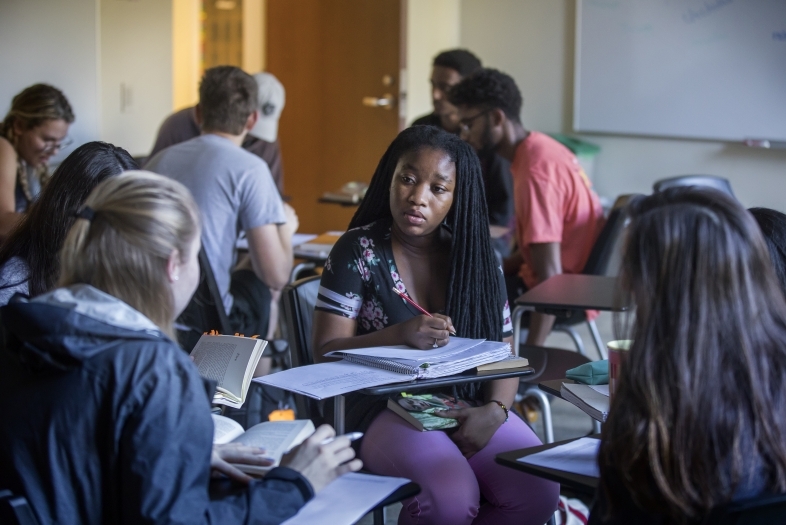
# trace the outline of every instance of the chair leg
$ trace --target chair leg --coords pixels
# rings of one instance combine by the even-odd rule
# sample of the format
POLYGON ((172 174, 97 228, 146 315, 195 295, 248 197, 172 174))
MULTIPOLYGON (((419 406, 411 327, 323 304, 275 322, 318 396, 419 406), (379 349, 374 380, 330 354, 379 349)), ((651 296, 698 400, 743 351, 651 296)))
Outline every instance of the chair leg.
POLYGON ((594 419, 592 420, 593 424, 593 432, 597 434, 601 433, 602 429, 601 422, 597 420, 594 419))
POLYGON ((606 347, 601 338, 596 324, 594 320, 589 320, 587 323, 594 342, 598 351, 600 359, 607 359, 607 352, 606 347))
POLYGON ((373 525, 384 525, 385 521, 385 507, 375 508, 373 511, 373 525))
POLYGON ((524 313, 527 309, 522 306, 516 306, 513 311, 512 315, 513 337, 513 351, 514 355, 518 356, 520 355, 521 333, 521 319, 524 313))
POLYGON ((556 518, 555 520, 556 511, 555 514, 552 515, 546 525, 556 525, 556 518))
POLYGON ((343 395, 339 394, 339 395, 334 396, 334 428, 337 435, 341 435, 345 433, 344 427, 345 425, 345 399, 343 395))
POLYGON ((570 336, 574 343, 576 347, 579 354, 586 356, 586 351, 582 340, 579 334, 570 326, 557 326, 552 330, 559 331, 565 333, 570 336))
POLYGON ((549 400, 547 395, 537 387, 529 387, 524 393, 524 397, 532 397, 536 398, 540 406, 543 417, 544 434, 546 445, 554 442, 553 428, 552 421, 552 417, 549 400))

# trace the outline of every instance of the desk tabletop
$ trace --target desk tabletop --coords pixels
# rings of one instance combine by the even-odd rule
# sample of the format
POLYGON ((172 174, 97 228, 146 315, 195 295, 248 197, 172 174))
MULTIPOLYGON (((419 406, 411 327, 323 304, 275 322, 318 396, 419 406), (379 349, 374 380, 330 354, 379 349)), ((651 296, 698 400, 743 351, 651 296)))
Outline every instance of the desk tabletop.
POLYGON ((602 276, 579 274, 558 274, 539 284, 516 299, 515 304, 519 306, 531 306, 538 310, 542 309, 553 310, 590 310, 623 311, 628 309, 628 305, 621 305, 615 296, 616 278, 602 276))
MULTIPOLYGON (((496 463, 559 483, 576 491, 593 497, 598 487, 599 478, 566 472, 559 470, 519 462, 518 459, 546 450, 575 441, 576 438, 539 446, 516 450, 496 455, 496 463)), ((599 439, 601 434, 595 434, 588 437, 599 439)))
POLYGON ((403 391, 410 392, 420 391, 435 388, 455 385, 529 375, 534 373, 534 369, 528 366, 519 368, 487 371, 477 371, 477 369, 472 369, 458 374, 437 378, 415 380, 407 382, 387 384, 375 387, 365 388, 356 392, 366 395, 384 395, 398 393, 403 391))

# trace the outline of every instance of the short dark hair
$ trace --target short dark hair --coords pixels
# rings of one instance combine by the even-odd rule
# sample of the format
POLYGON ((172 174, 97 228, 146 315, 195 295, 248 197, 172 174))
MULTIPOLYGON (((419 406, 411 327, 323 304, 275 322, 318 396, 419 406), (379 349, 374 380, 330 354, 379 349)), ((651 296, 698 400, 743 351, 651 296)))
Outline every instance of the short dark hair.
POLYGON ((465 49, 454 49, 439 53, 433 60, 433 66, 439 66, 449 68, 458 72, 462 77, 466 77, 483 68, 481 62, 472 52, 465 49))
POLYGON ((767 244, 771 260, 782 289, 786 292, 786 214, 767 208, 750 208, 748 211, 752 214, 759 226, 767 244))
POLYGON ((236 67, 232 66, 217 66, 207 70, 202 78, 199 89, 200 98, 199 103, 202 120, 202 129, 206 131, 217 131, 237 135, 241 134, 249 116, 257 110, 258 100, 258 87, 253 77, 236 67))
POLYGON ((449 102, 456 106, 464 105, 474 107, 481 106, 487 108, 500 108, 510 120, 520 123, 520 113, 523 101, 520 91, 512 77, 496 69, 484 68, 464 79, 458 84, 452 87, 448 94, 449 102))

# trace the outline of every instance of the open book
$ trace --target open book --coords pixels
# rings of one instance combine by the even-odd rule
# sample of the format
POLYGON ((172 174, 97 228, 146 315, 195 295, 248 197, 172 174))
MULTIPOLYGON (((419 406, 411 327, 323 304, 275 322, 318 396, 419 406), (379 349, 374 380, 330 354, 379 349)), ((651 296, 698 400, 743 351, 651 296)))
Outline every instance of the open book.
POLYGON ((240 470, 249 474, 262 475, 279 464, 282 457, 287 451, 301 443, 314 432, 315 428, 311 420, 304 420, 263 422, 253 426, 245 431, 239 423, 227 417, 213 414, 214 428, 214 444, 239 443, 266 449, 265 456, 269 457, 276 462, 267 468, 255 465, 234 465, 240 470))
POLYGON ((203 335, 190 354, 203 377, 217 382, 217 389, 212 403, 226 405, 235 408, 240 408, 244 402, 256 366, 267 344, 266 340, 224 335, 203 335))

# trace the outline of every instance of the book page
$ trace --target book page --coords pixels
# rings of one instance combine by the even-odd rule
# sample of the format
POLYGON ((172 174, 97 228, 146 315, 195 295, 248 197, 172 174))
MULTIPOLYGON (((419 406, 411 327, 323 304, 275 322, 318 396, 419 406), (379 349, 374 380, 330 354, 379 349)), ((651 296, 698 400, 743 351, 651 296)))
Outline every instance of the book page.
POLYGON ((335 351, 324 354, 328 357, 341 357, 342 354, 353 354, 386 358, 394 358, 409 361, 407 362, 418 363, 434 360, 438 358, 444 359, 474 347, 485 341, 485 339, 471 339, 456 337, 451 337, 449 343, 445 346, 429 350, 420 350, 404 345, 382 346, 347 350, 335 351))
POLYGON ((195 363, 203 377, 216 381, 218 388, 224 389, 239 399, 243 397, 243 380, 254 349, 259 340, 242 337, 219 335, 203 335, 191 353, 195 363))
POLYGON ((214 425, 214 433, 213 444, 225 444, 230 442, 237 437, 244 433, 244 428, 237 422, 227 417, 211 413, 214 425))
POLYGON ((232 441, 233 442, 266 449, 265 455, 274 459, 277 466, 282 456, 291 448, 299 444, 314 432, 315 428, 311 420, 295 420, 293 421, 269 421, 257 424, 232 441))

